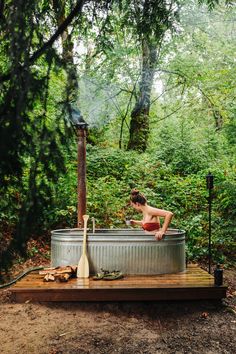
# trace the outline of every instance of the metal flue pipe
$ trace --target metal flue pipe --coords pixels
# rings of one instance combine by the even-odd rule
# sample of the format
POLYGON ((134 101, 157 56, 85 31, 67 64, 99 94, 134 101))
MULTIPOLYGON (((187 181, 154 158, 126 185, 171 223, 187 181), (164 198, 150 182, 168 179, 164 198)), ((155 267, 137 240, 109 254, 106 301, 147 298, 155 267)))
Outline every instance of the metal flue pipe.
POLYGON ((78 228, 83 226, 83 217, 86 213, 86 129, 79 129, 77 130, 78 138, 78 203, 77 214, 78 228))
POLYGON ((83 227, 84 222, 83 217, 86 213, 86 139, 87 129, 88 125, 83 118, 79 109, 77 109, 70 107, 69 111, 70 115, 70 119, 77 132, 78 144, 78 164, 77 173, 78 177, 77 192, 77 228, 83 227))

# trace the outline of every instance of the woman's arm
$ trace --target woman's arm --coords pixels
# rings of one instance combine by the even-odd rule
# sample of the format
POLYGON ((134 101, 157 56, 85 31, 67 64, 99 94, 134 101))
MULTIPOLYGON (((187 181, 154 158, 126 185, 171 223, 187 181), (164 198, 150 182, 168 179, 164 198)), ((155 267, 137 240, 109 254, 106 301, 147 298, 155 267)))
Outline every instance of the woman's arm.
POLYGON ((155 233, 155 237, 157 240, 161 240, 166 232, 171 221, 173 216, 173 213, 169 211, 164 210, 151 207, 150 206, 150 210, 149 210, 151 214, 156 216, 163 217, 164 217, 164 222, 160 230, 155 233))
POLYGON ((173 216, 173 213, 171 212, 167 212, 164 218, 164 222, 161 229, 155 233, 155 237, 157 240, 161 240, 166 232, 173 216))

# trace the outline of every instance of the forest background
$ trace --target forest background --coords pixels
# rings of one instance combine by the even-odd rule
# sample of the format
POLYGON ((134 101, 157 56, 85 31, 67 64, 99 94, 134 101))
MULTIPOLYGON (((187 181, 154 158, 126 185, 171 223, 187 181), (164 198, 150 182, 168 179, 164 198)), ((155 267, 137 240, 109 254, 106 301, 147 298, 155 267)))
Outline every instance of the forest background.
POLYGON ((40 250, 36 247, 27 247, 28 240, 44 238, 49 244, 51 229, 77 226, 77 136, 70 119, 72 109, 79 109, 88 124, 87 151, 87 213, 95 218, 97 227, 125 227, 125 219, 137 217, 128 205, 130 189, 136 187, 144 193, 151 205, 174 212, 172 227, 186 230, 188 260, 205 260, 208 253, 208 191, 206 187, 206 176, 210 171, 214 176, 212 225, 213 260, 228 266, 235 264, 236 238, 236 107, 235 103, 236 85, 236 8, 234 2, 206 1, 131 1, 89 1, 57 0, 49 1, 9 0, 0 2, 0 166, 1 192, 0 213, 0 269, 6 269, 16 260, 31 256, 40 250))

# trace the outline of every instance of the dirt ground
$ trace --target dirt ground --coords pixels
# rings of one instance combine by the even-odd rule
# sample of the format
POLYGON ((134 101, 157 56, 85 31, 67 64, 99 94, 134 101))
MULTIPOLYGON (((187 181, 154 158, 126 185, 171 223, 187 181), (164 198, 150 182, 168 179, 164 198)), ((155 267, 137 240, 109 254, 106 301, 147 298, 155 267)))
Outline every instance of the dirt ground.
MULTIPOLYGON (((117 353, 128 354, 134 353, 161 354, 203 353, 208 354, 236 354, 236 274, 235 269, 224 270, 225 283, 229 286, 228 297, 221 301, 136 302, 88 303, 30 303, 18 304, 12 302, 8 288, 0 290, 0 354, 83 354, 87 353, 96 354, 113 354, 117 353)), ((22 268, 32 266, 28 261, 22 268)))

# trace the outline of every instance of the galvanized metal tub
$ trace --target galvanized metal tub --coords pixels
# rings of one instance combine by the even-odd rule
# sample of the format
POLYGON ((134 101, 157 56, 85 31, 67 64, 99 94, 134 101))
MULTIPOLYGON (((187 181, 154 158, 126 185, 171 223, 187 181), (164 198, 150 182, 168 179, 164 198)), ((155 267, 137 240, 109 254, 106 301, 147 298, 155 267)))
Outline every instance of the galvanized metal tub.
MULTIPOLYGON (((185 261, 185 233, 183 230, 169 229, 166 234, 163 240, 159 241, 155 240, 153 235, 147 234, 142 230, 132 229, 98 229, 94 234, 88 231, 87 240, 87 251, 90 269, 90 274, 94 274, 100 271, 100 269, 119 270, 127 274, 140 274, 144 275, 153 274, 163 274, 183 272, 186 266, 185 261)), ((82 253, 83 231, 78 229, 62 229, 52 231, 51 242, 51 267, 71 265, 76 265, 78 262, 82 253)))

